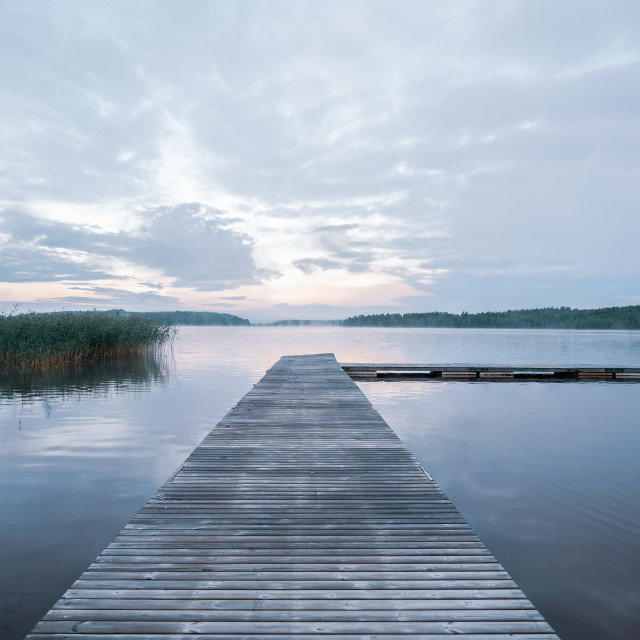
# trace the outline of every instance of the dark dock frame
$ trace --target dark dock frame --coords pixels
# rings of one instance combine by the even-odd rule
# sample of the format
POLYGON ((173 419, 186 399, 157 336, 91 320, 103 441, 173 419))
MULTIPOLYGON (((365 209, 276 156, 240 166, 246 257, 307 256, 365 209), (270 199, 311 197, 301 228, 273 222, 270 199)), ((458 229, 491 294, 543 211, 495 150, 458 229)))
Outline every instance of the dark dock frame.
POLYGON ((342 363, 340 367, 353 379, 388 379, 459 380, 524 381, 601 381, 640 382, 640 367, 574 366, 518 366, 451 364, 414 364, 366 363, 342 363))
POLYGON ((442 639, 457 635, 472 640, 550 640, 558 637, 430 477, 330 354, 281 358, 252 390, 231 410, 27 636, 32 640, 186 640, 196 635, 207 640, 291 639, 359 640, 442 639))

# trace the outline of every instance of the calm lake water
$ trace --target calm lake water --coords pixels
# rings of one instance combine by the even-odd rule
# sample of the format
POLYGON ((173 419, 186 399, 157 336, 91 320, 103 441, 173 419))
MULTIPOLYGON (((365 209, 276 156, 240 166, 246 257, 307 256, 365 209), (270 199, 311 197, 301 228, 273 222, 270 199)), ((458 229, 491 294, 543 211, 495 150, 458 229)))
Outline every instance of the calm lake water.
MULTIPOLYGON (((640 332, 304 328, 282 327, 182 328, 170 352, 159 361, 121 363, 48 378, 19 379, 0 376, 0 637, 7 640, 21 639, 222 417, 281 355, 332 352, 343 362, 415 362, 538 365, 599 364, 640 366, 640 332)), ((640 383, 361 382, 367 397, 415 454, 564 640, 637 639, 640 635, 640 383)))

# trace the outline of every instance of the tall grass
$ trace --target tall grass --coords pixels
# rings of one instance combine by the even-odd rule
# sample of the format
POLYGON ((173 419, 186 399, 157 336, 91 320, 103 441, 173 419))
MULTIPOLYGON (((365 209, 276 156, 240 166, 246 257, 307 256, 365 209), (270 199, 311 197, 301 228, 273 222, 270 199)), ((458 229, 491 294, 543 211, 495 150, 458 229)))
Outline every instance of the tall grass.
POLYGON ((0 315, 0 370, 29 371, 42 371, 127 356, 141 355, 158 348, 175 335, 175 327, 140 315, 121 316, 98 312, 56 312, 52 313, 31 313, 15 315, 0 315))

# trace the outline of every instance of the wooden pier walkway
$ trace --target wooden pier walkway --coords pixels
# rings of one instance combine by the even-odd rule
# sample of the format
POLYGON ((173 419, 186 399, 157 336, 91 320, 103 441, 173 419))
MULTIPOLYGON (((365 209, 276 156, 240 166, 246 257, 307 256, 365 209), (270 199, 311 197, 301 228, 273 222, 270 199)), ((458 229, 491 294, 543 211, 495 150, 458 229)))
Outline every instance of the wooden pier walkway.
POLYGON ((210 640, 270 639, 383 640, 422 638, 433 640, 459 635, 471 640, 557 640, 557 636, 436 485, 330 354, 281 358, 216 427, 29 634, 30 640, 187 640, 195 635, 210 640))

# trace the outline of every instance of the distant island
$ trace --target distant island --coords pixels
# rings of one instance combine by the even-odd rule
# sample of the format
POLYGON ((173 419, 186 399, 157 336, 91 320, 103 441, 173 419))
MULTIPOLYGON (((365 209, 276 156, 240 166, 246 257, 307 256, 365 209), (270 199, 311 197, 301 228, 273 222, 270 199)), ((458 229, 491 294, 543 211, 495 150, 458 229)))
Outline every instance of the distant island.
POLYGON ((445 328, 556 329, 604 329, 635 330, 640 329, 640 305, 635 306, 613 307, 594 309, 573 309, 569 307, 555 307, 474 313, 463 312, 459 314, 438 311, 419 313, 359 315, 346 318, 343 322, 344 327, 412 327, 445 328))

